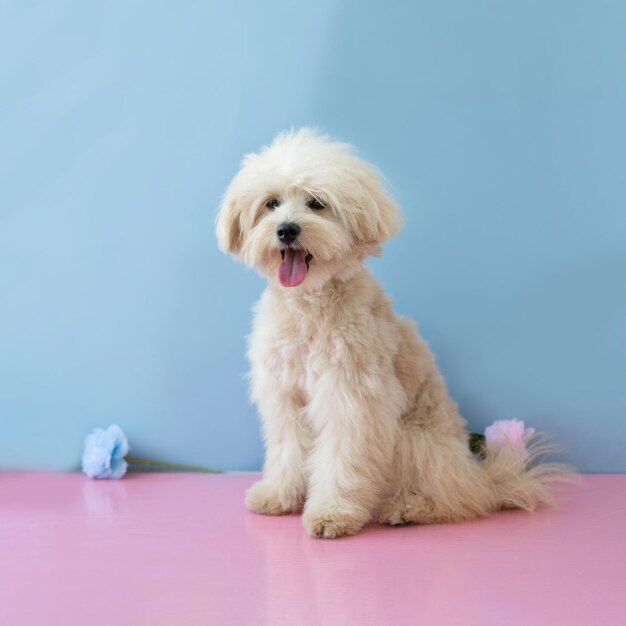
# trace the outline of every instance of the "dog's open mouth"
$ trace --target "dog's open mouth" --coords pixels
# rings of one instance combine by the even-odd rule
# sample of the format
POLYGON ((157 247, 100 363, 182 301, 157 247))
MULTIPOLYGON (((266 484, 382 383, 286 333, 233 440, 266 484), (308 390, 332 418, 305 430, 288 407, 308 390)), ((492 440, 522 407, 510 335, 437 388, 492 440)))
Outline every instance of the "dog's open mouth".
POLYGON ((304 249, 297 249, 287 248, 280 251, 282 260, 278 269, 278 277, 282 286, 287 287, 293 287, 301 284, 304 280, 308 271, 313 255, 304 249))

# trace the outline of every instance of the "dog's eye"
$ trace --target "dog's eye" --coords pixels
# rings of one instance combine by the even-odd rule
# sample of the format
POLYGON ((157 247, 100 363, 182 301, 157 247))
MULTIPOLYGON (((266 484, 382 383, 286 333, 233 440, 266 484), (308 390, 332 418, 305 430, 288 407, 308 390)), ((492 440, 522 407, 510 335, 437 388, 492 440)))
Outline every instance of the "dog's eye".
POLYGON ((307 207, 313 210, 320 210, 326 207, 325 206, 325 205, 316 198, 311 198, 306 204, 307 207))
POLYGON ((272 198, 266 202, 266 207, 271 210, 273 210, 280 206, 280 201, 274 198, 272 198))

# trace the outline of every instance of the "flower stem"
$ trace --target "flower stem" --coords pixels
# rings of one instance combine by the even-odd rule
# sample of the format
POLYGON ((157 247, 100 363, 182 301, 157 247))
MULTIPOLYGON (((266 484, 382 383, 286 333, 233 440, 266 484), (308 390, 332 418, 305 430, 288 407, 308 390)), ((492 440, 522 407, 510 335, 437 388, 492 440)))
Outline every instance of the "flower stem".
POLYGON ((156 460, 132 456, 126 456, 125 459, 129 464, 146 465, 176 469, 194 472, 209 473, 222 473, 222 471, 211 469, 198 465, 190 465, 178 463, 156 460))

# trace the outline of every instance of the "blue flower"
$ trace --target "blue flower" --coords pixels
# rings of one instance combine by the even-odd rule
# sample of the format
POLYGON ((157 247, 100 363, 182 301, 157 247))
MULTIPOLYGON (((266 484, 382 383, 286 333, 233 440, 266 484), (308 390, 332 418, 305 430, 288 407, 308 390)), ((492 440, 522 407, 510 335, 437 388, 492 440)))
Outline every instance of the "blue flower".
POLYGON ((85 438, 82 459, 82 471, 90 478, 121 478, 125 475, 128 465, 124 458, 129 451, 128 441, 120 426, 112 425, 105 429, 98 428, 94 430, 85 438))

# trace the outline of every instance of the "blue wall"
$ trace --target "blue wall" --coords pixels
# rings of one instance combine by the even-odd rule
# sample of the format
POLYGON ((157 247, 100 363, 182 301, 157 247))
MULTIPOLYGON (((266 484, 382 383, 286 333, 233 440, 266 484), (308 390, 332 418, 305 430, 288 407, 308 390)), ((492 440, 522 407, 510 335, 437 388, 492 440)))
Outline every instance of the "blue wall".
POLYGON ((570 450, 570 459, 585 471, 626 471, 626 79, 626 8, 619 1, 493 2, 365 2, 361 1, 188 3, 122 2, 1 2, 0 6, 0 466, 74 468, 85 432, 115 420, 125 428, 137 453, 231 469, 258 469, 263 456, 255 414, 246 401, 244 347, 251 305, 263 287, 260 279, 217 252, 212 228, 216 205, 243 153, 269 141, 277 130, 313 124, 351 143, 385 171, 407 216, 407 227, 372 266, 402 313, 417 318, 471 427, 478 430, 494 419, 516 417, 553 433, 570 450))

